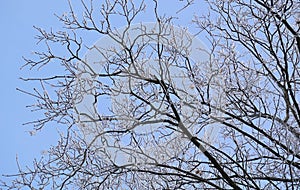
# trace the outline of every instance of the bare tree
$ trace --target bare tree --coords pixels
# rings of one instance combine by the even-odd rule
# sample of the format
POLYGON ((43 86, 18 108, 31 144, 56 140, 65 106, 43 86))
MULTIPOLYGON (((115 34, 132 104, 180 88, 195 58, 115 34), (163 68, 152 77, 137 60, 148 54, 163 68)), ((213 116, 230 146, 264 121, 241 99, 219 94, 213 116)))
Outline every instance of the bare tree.
POLYGON ((37 59, 25 59, 28 68, 43 68, 53 63, 59 63, 64 74, 41 78, 29 78, 24 80, 39 81, 42 87, 31 92, 21 91, 36 98, 37 102, 33 108, 44 112, 45 117, 29 123, 34 125, 34 130, 41 130, 50 123, 60 125, 63 131, 57 145, 52 147, 40 160, 34 161, 34 165, 25 169, 20 166, 18 174, 6 176, 14 178, 11 184, 2 182, 2 186, 10 189, 27 187, 31 189, 239 189, 300 189, 300 152, 299 59, 300 45, 299 2, 290 0, 265 1, 261 0, 233 0, 229 1, 209 0, 205 1, 210 13, 195 15, 192 21, 199 33, 198 37, 189 33, 186 29, 175 25, 174 17, 184 16, 184 12, 197 5, 197 1, 187 1, 177 10, 177 15, 165 16, 157 10, 160 4, 157 0, 143 2, 127 0, 98 2, 82 0, 83 16, 79 17, 70 2, 70 12, 58 17, 65 27, 67 31, 49 32, 37 28, 40 34, 37 39, 46 43, 47 52, 35 52, 37 59), (97 43, 87 49, 79 35, 85 36, 81 31, 92 32, 102 37, 97 43), (152 10, 153 23, 139 23, 139 16, 145 12, 147 5, 151 5, 147 10, 152 10), (58 55, 52 48, 54 44, 60 44, 68 50, 62 55, 58 55), (206 36, 207 48, 198 40, 199 36, 206 36), (118 22, 124 22, 125 27, 119 28, 118 22))

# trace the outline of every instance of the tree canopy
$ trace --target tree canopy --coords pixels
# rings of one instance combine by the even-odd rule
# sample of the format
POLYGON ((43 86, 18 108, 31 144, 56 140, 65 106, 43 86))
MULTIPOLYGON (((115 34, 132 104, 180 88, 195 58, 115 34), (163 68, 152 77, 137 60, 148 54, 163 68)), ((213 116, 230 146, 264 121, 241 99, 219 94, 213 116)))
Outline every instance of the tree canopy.
POLYGON ((57 145, 53 145, 41 159, 34 161, 33 165, 25 168, 20 166, 18 173, 6 176, 12 178, 12 183, 2 182, 1 186, 6 188, 55 189, 297 189, 300 185, 300 91, 299 61, 300 43, 300 2, 291 0, 237 0, 175 1, 176 11, 170 15, 165 13, 166 3, 158 0, 132 1, 123 0, 87 1, 81 0, 81 7, 74 7, 69 0, 69 12, 57 17, 64 27, 61 31, 48 31, 37 27, 39 43, 45 45, 46 51, 37 51, 34 58, 25 58, 25 68, 46 70, 49 65, 57 64, 58 73, 43 77, 24 78, 25 81, 39 81, 41 85, 30 91, 19 90, 37 100, 30 108, 43 112, 43 117, 30 122, 36 132, 52 125, 60 126, 62 131, 57 145), (86 44, 84 39, 87 34, 99 36, 99 40, 93 45, 86 44), (198 11, 201 7, 205 7, 206 12, 198 11), (181 19, 188 19, 189 23, 183 23, 181 19))

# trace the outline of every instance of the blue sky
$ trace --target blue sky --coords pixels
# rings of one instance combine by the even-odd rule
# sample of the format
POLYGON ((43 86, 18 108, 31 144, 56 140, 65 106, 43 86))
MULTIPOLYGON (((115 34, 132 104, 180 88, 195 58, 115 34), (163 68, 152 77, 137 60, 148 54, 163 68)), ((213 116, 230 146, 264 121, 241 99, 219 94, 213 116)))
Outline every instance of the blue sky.
POLYGON ((31 103, 33 103, 34 99, 17 91, 16 88, 28 89, 32 89, 32 84, 23 82, 17 78, 21 76, 27 76, 31 74, 28 69, 19 70, 23 63, 22 56, 30 56, 30 52, 39 49, 35 42, 34 37, 38 32, 34 30, 33 25, 50 28, 50 26, 59 27, 56 17, 52 14, 57 13, 61 13, 66 10, 67 5, 65 1, 57 0, 52 1, 30 0, 23 1, 15 0, 1 1, 0 12, 1 28, 0 33, 1 49, 0 53, 1 55, 0 84, 1 88, 0 99, 0 126, 1 130, 0 137, 1 154, 0 161, 0 175, 7 173, 16 173, 16 155, 18 155, 19 159, 22 164, 31 164, 34 157, 38 157, 42 150, 48 149, 51 144, 55 144, 57 137, 54 129, 48 128, 35 136, 30 136, 28 132, 32 126, 21 126, 24 123, 38 117, 38 115, 30 112, 25 106, 31 103))
MULTIPOLYGON (((51 144, 55 145, 57 141, 57 133, 55 128, 48 127, 33 137, 26 131, 30 131, 32 126, 28 125, 24 126, 21 124, 38 118, 39 114, 30 112, 25 106, 34 103, 34 99, 17 91, 16 88, 28 90, 32 90, 34 84, 21 81, 18 77, 34 75, 37 71, 30 71, 27 69, 19 70, 24 63, 22 56, 30 57, 30 52, 34 50, 39 50, 40 46, 37 46, 34 36, 39 33, 32 27, 35 25, 47 29, 60 29, 61 25, 53 13, 61 14, 68 10, 67 2, 63 0, 44 1, 40 0, 28 0, 24 1, 10 0, 10 1, 1 1, 0 12, 1 27, 0 34, 0 39, 2 43, 0 54, 1 56, 0 83, 1 87, 0 100, 0 124, 1 132, 0 143, 1 147, 0 168, 0 175, 5 174, 10 174, 15 173, 17 168, 15 159, 17 154, 20 162, 23 166, 31 164, 34 158, 38 158, 43 150, 47 150, 51 144)), ((168 7, 168 11, 175 12, 177 9, 172 10, 167 4, 159 4, 163 8, 168 7)), ((184 18, 186 21, 192 18, 184 18)))

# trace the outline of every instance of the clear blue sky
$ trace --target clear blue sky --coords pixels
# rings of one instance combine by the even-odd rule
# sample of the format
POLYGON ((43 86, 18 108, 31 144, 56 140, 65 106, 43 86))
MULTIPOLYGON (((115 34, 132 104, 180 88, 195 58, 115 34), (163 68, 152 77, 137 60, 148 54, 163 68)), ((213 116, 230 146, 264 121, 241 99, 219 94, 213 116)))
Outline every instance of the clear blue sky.
MULTIPOLYGON (((68 10, 66 1, 62 0, 54 0, 50 1, 42 0, 7 0, 1 2, 0 11, 1 28, 0 32, 1 48, 0 52, 1 56, 0 83, 1 88, 0 99, 0 126, 1 130, 0 137, 1 154, 0 161, 0 175, 5 174, 10 174, 15 173, 17 168, 15 159, 17 154, 20 162, 23 166, 31 164, 34 158, 38 158, 43 150, 47 150, 51 144, 55 145, 57 141, 57 134, 55 128, 46 128, 41 132, 34 136, 30 136, 28 132, 32 126, 21 126, 24 123, 38 117, 38 114, 31 113, 25 106, 34 103, 34 99, 17 91, 16 87, 28 90, 32 90, 34 84, 23 82, 17 78, 21 76, 28 76, 32 74, 28 69, 20 70, 20 68, 24 63, 22 56, 30 57, 30 52, 39 49, 34 38, 38 31, 34 30, 33 25, 48 29, 52 28, 59 29, 61 25, 53 13, 61 14, 68 10)), ((171 8, 167 1, 163 1, 164 5, 160 4, 162 8, 168 7, 168 11, 176 11, 171 8)), ((186 21, 190 21, 192 18, 186 18, 186 21)), ((196 10, 203 8, 198 6, 196 10)))
POLYGON ((65 11, 67 6, 66 2, 61 0, 46 1, 46 0, 9 0, 1 1, 0 10, 1 29, 0 32, 1 49, 0 53, 1 57, 0 82, 1 90, 0 97, 0 130, 1 128, 0 139, 1 154, 0 161, 0 175, 7 173, 16 173, 16 163, 15 158, 17 154, 21 163, 31 164, 34 157, 38 157, 42 150, 46 149, 57 141, 55 130, 49 128, 32 137, 26 131, 30 130, 32 126, 22 126, 22 124, 37 117, 37 114, 32 114, 25 106, 35 101, 32 98, 16 91, 16 87, 26 89, 32 89, 32 84, 23 82, 17 78, 21 76, 25 76, 30 74, 28 69, 21 70, 19 69, 24 62, 21 56, 30 56, 30 51, 39 49, 35 43, 34 36, 38 33, 33 29, 33 25, 49 28, 52 26, 60 26, 53 14, 54 13, 61 13, 65 11))

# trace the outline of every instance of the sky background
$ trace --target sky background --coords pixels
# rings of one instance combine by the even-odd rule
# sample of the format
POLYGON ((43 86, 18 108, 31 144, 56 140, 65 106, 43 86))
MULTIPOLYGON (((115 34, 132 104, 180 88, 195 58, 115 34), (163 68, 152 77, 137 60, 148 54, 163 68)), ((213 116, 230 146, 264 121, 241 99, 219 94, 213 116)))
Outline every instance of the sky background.
MULTIPOLYGON (((36 135, 32 137, 28 131, 32 130, 32 126, 22 124, 40 117, 38 113, 32 113, 26 106, 34 103, 35 99, 16 90, 18 88, 31 91, 35 87, 33 83, 20 81, 19 77, 34 76, 38 72, 28 70, 28 68, 20 70, 20 67, 25 63, 21 56, 30 57, 32 51, 39 50, 40 46, 37 46, 34 36, 39 33, 32 26, 38 26, 49 31, 50 27, 57 31, 62 26, 53 13, 60 15, 68 10, 67 1, 61 0, 54 0, 50 1, 42 0, 9 0, 1 2, 0 11, 1 30, 0 31, 0 39, 2 43, 0 54, 1 54, 0 85, 2 89, 0 95, 0 125, 1 131, 0 136, 0 146, 1 150, 0 165, 0 179, 4 180, 8 180, 2 177, 3 174, 11 174, 16 173, 17 169, 16 160, 17 155, 22 166, 31 165, 34 158, 39 158, 43 150, 47 150, 50 146, 57 143, 58 136, 55 128, 47 127, 36 135)), ((172 9, 167 0, 160 4, 162 11, 169 11, 174 12, 179 9, 172 9)), ((92 45, 98 37, 90 38, 88 44, 92 45)), ((194 7, 198 10, 205 7, 194 7)), ((188 22, 192 18, 186 18, 188 22)))
POLYGON ((0 96, 0 125, 1 131, 0 136, 0 146, 1 150, 0 165, 0 179, 7 180, 1 175, 16 173, 17 169, 16 162, 16 155, 18 155, 19 160, 22 165, 28 164, 30 165, 35 157, 39 157, 42 151, 48 149, 51 144, 56 144, 57 138, 56 129, 47 128, 35 136, 31 136, 27 131, 32 130, 30 125, 25 126, 21 125, 39 116, 30 112, 25 106, 34 102, 34 99, 17 91, 16 88, 28 90, 33 88, 32 84, 23 82, 18 78, 22 76, 27 76, 31 74, 28 69, 19 70, 24 63, 22 56, 30 56, 31 51, 39 49, 34 38, 37 32, 33 27, 33 25, 47 28, 60 26, 54 13, 62 13, 67 9, 67 5, 65 1, 57 0, 50 1, 40 0, 10 0, 8 1, 1 1, 0 10, 0 19, 1 23, 0 40, 2 44, 0 54, 1 59, 0 80, 1 91, 0 96))

